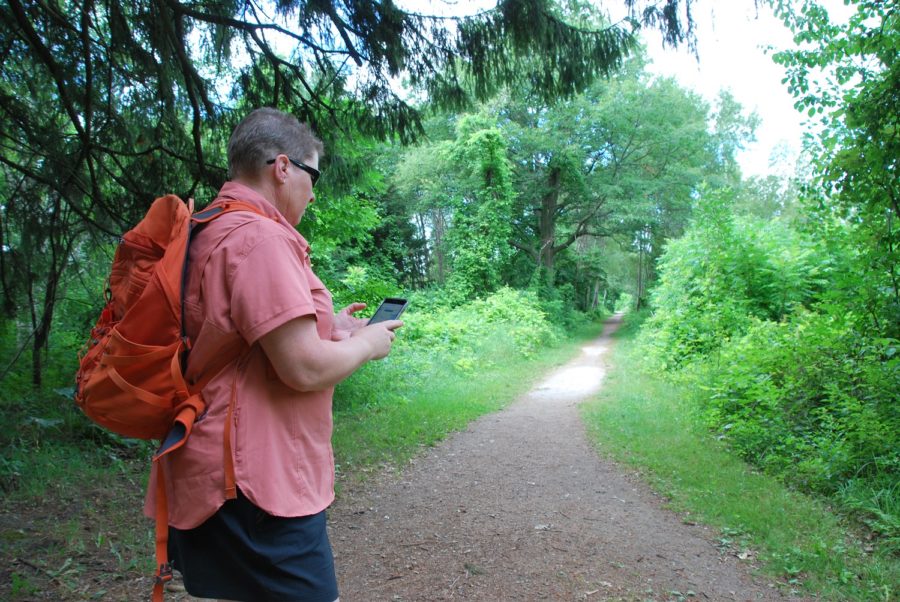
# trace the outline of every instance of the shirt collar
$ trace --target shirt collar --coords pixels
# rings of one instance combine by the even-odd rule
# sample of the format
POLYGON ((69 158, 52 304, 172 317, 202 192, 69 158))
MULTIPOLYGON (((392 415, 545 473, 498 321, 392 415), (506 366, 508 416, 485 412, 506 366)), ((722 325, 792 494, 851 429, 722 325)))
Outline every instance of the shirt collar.
POLYGON ((271 202, 255 190, 241 183, 232 181, 228 181, 221 188, 214 202, 229 200, 240 200, 256 207, 261 210, 264 215, 273 219, 293 233, 300 243, 303 249, 307 254, 309 251, 309 245, 305 238, 289 223, 271 202))

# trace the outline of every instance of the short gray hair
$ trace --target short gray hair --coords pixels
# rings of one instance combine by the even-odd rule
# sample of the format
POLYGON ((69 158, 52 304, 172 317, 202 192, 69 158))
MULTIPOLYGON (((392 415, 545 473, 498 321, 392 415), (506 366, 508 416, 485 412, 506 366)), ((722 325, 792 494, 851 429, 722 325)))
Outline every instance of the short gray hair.
POLYGON ((321 156, 324 151, 323 143, 316 137, 308 125, 300 122, 293 116, 267 107, 254 110, 239 123, 232 133, 227 146, 229 177, 252 176, 258 173, 265 165, 267 161, 282 153, 296 160, 302 161, 311 157, 314 152, 321 156))

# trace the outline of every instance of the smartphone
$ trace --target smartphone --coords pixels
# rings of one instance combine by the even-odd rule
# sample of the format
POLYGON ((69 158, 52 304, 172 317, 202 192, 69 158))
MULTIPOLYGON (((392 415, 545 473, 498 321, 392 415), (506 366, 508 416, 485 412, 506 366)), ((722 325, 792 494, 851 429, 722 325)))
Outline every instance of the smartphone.
POLYGON ((374 314, 369 320, 367 324, 372 324, 383 321, 397 319, 407 306, 407 300, 400 298, 385 298, 374 314))

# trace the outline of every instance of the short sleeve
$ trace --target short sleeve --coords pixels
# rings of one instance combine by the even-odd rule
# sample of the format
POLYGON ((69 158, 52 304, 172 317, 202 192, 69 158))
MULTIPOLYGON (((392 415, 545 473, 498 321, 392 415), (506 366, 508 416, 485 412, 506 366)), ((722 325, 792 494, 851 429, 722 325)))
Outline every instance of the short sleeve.
POLYGON ((276 235, 265 239, 252 248, 237 266, 231 280, 231 318, 237 330, 249 345, 253 345, 258 339, 294 318, 307 315, 315 315, 315 305, 305 267, 300 256, 300 251, 297 245, 285 237, 276 235))

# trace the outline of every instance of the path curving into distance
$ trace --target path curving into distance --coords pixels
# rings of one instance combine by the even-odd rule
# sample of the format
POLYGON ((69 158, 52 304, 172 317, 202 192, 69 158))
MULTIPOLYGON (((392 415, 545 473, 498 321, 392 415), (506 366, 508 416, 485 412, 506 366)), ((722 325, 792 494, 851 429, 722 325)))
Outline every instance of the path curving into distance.
POLYGON ((467 600, 620 600, 624 601, 671 600, 792 600, 761 578, 752 576, 752 567, 716 545, 712 529, 682 522, 647 486, 621 466, 599 456, 588 440, 576 406, 600 390, 605 373, 605 358, 622 317, 616 315, 607 322, 600 337, 583 348, 582 353, 502 411, 482 417, 438 445, 425 451, 398 472, 387 472, 355 489, 346 490, 330 511, 330 530, 343 602, 467 600))

